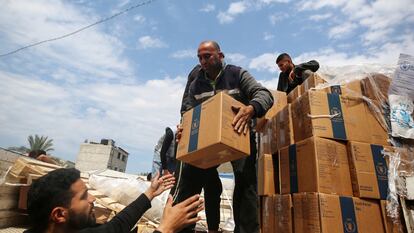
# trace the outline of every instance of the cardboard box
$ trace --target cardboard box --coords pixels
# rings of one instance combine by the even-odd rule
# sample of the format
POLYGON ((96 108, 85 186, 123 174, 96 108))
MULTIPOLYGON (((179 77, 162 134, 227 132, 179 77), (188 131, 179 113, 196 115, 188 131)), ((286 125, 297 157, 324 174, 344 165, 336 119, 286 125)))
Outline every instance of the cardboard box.
POLYGON ((301 85, 296 86, 291 92, 287 95, 287 102, 289 103, 293 103, 300 95, 301 97, 301 85))
POLYGON ((264 117, 260 118, 257 119, 256 127, 256 131, 258 132, 262 132, 263 128, 268 120, 269 120, 273 117, 282 109, 287 105, 287 97, 285 92, 278 91, 274 90, 270 90, 273 96, 274 102, 273 106, 269 109, 264 117))
POLYGON ((243 106, 243 104, 237 101, 227 94, 221 92, 185 113, 184 112, 182 125, 183 127, 182 136, 178 145, 176 158, 182 161, 203 169, 212 167, 226 162, 236 160, 250 155, 250 133, 244 134, 238 134, 233 128, 231 124, 235 115, 230 106, 243 106))
POLYGON ((288 147, 282 148, 279 153, 280 159, 280 169, 281 193, 284 194, 302 192, 317 192, 342 195, 347 196, 352 196, 352 185, 350 175, 346 148, 345 144, 332 140, 316 137, 312 137, 296 143, 288 147))
POLYGON ((274 229, 275 229, 274 233, 293 233, 293 204, 292 199, 290 194, 285 194, 287 195, 275 195, 274 197, 275 215, 275 224, 274 229))
POLYGON ((294 139, 293 124, 291 110, 291 104, 289 104, 283 108, 276 116, 276 121, 275 119, 276 125, 276 135, 275 135, 277 147, 278 149, 294 144, 294 139))
MULTIPOLYGON (((367 113, 365 122, 369 125, 370 133, 371 138, 370 143, 375 144, 385 145, 389 145, 388 140, 389 136, 388 135, 386 123, 384 118, 381 112, 374 112, 377 111, 370 108, 366 104, 366 111, 367 113)), ((377 110, 379 110, 378 107, 377 110)))
POLYGON ((352 80, 354 81, 347 82, 340 84, 334 85, 330 85, 326 87, 317 90, 323 91, 327 93, 337 94, 341 95, 360 96, 362 95, 361 82, 360 80, 352 80))
POLYGON ((388 90, 391 82, 390 78, 382 74, 373 74, 361 80, 361 84, 363 93, 363 95, 373 100, 381 102, 381 101, 388 100, 388 90))
MULTIPOLYGON (((353 190, 354 196, 361 197, 386 200, 388 193, 388 168, 386 160, 382 153, 384 146, 351 141, 348 144, 348 151, 350 168, 353 190)), ((392 147, 385 147, 385 150, 392 151, 392 147)))
POLYGON ((353 197, 346 197, 328 194, 312 193, 299 193, 297 194, 293 194, 294 218, 294 225, 295 233, 337 233, 341 232, 348 233, 385 233, 382 219, 380 207, 378 202, 373 200, 365 200, 353 197))
POLYGON ((360 98, 326 93, 318 91, 311 91, 304 94, 292 104, 292 115, 295 141, 299 141, 312 136, 316 136, 335 139, 358 141, 370 143, 383 144, 385 130, 379 130, 380 125, 368 110, 364 101, 360 98))
POLYGON ((263 195, 261 196, 269 195, 280 194, 279 169, 279 160, 277 154, 265 154, 259 157, 258 162, 258 195, 263 195))
POLYGON ((274 195, 272 196, 260 197, 261 206, 260 210, 261 226, 261 233, 293 233, 293 212, 292 214, 293 206, 292 199, 290 194, 285 195, 274 195))
POLYGON ((275 211, 274 198, 271 196, 264 196, 266 197, 261 197, 261 229, 261 233, 272 233, 274 232, 275 220, 275 211))
POLYGON ((321 77, 318 73, 313 73, 312 75, 305 80, 303 82, 301 85, 301 89, 300 93, 303 94, 310 89, 313 88, 317 87, 320 84, 326 83, 326 80, 321 77))
MULTIPOLYGON (((381 208, 381 212, 386 233, 399 233, 400 231, 399 229, 402 228, 402 224, 393 222, 393 220, 387 215, 386 204, 387 206, 387 201, 385 200, 381 200, 380 203, 381 208)), ((406 231, 401 231, 403 232, 405 232, 406 231)))
POLYGON ((259 156, 261 156, 265 154, 272 154, 277 153, 278 149, 277 144, 276 138, 277 140, 276 131, 276 121, 275 117, 274 117, 266 121, 265 125, 262 129, 262 130, 259 134, 259 156))

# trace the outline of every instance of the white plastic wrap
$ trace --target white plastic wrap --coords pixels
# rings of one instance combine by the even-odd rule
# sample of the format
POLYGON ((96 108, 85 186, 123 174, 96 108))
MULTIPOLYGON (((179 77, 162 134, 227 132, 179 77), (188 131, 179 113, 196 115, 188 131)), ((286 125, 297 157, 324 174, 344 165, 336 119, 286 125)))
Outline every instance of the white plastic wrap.
MULTIPOLYGON (((136 199, 139 196, 146 191, 150 184, 151 183, 138 179, 131 179, 113 178, 102 176, 92 174, 89 179, 89 183, 91 187, 101 192, 107 196, 113 199, 126 206, 136 199)), ((159 196, 153 199, 151 203, 152 207, 144 213, 144 217, 158 224, 162 217, 163 210, 169 194, 169 189, 159 196)))
MULTIPOLYGON (((130 178, 118 178, 94 174, 90 174, 89 181, 90 186, 125 206, 132 202, 140 195, 146 191, 150 184, 150 182, 130 177, 130 178)), ((234 223, 231 206, 232 206, 231 199, 233 192, 234 184, 233 179, 225 178, 221 178, 223 188, 222 199, 225 203, 221 204, 229 205, 231 209, 221 209, 220 214, 220 227, 224 230, 229 232, 234 229, 234 223)), ((152 207, 144 213, 144 217, 159 225, 170 190, 167 190, 159 196, 153 199, 151 203, 152 207)), ((207 225, 204 211, 198 214, 204 218, 196 224, 196 229, 207 231, 207 225)))

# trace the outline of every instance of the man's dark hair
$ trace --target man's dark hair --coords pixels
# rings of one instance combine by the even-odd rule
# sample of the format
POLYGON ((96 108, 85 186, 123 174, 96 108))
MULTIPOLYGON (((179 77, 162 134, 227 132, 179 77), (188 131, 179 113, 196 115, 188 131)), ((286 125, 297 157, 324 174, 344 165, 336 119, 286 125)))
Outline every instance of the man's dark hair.
POLYGON ((74 168, 61 168, 53 171, 33 182, 28 192, 27 203, 27 209, 32 225, 34 232, 42 232, 47 229, 49 217, 53 208, 60 206, 68 208, 70 205, 71 200, 74 194, 70 190, 72 184, 76 182, 80 177, 80 171, 74 168))
POLYGON ((28 156, 32 158, 36 158, 35 159, 39 156, 43 154, 46 155, 46 152, 45 151, 40 149, 35 149, 37 150, 33 150, 29 152, 28 156))
POLYGON ((279 55, 276 60, 276 63, 278 63, 282 60, 286 58, 288 58, 290 61, 291 59, 290 55, 286 53, 283 53, 279 55))

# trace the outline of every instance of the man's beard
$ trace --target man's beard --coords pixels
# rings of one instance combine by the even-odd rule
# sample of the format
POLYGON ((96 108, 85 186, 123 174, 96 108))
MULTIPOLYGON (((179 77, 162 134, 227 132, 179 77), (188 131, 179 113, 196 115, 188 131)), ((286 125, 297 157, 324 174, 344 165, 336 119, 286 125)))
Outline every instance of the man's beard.
POLYGON ((91 208, 91 212, 87 213, 89 214, 81 213, 76 213, 71 210, 69 210, 69 218, 68 225, 70 229, 79 230, 90 227, 96 226, 96 220, 94 212, 92 212, 93 208, 91 208))
POLYGON ((205 70, 208 74, 209 73, 217 71, 220 71, 223 67, 223 62, 219 59, 217 59, 214 64, 211 64, 210 67, 209 67, 205 70))

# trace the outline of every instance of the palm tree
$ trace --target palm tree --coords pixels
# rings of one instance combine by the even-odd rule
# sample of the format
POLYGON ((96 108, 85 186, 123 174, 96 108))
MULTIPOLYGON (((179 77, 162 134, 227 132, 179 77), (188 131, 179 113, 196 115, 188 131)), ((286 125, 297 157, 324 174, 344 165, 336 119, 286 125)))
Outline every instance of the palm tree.
POLYGON ((48 139, 48 137, 46 136, 42 136, 40 137, 36 134, 34 137, 31 135, 28 136, 28 140, 30 147, 30 151, 41 150, 43 150, 47 152, 49 151, 53 151, 53 139, 48 139))

